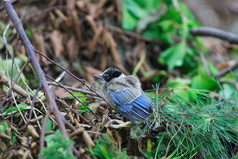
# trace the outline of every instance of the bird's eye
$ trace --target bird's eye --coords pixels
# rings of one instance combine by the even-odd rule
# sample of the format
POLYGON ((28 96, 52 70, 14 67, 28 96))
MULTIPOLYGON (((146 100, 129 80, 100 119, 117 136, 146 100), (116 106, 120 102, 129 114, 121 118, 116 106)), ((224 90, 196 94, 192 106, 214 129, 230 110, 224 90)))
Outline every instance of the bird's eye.
POLYGON ((105 74, 104 73, 103 78, 106 82, 108 82, 112 79, 111 78, 109 75, 105 74))

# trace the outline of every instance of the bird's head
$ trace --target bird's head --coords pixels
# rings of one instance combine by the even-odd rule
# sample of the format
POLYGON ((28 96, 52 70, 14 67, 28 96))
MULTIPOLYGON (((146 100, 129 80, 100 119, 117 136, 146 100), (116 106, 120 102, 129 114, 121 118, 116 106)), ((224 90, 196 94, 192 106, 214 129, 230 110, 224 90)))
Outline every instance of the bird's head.
POLYGON ((121 70, 114 68, 110 68, 112 67, 108 68, 101 74, 94 74, 93 76, 98 78, 104 81, 108 82, 115 78, 119 78, 120 77, 125 76, 122 72, 121 70))

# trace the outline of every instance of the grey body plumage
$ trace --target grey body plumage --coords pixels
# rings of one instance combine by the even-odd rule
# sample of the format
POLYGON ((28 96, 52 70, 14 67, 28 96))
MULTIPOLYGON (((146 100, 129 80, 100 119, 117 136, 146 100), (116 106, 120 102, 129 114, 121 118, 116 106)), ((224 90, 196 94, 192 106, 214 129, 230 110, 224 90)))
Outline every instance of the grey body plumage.
POLYGON ((151 114, 152 110, 153 103, 149 97, 145 94, 141 88, 141 84, 138 78, 137 77, 132 75, 126 76, 118 69, 112 68, 108 68, 101 74, 93 75, 103 80, 105 82, 102 86, 102 91, 107 101, 117 109, 123 116, 127 118, 131 121, 135 123, 135 122, 140 120, 144 120, 151 114))

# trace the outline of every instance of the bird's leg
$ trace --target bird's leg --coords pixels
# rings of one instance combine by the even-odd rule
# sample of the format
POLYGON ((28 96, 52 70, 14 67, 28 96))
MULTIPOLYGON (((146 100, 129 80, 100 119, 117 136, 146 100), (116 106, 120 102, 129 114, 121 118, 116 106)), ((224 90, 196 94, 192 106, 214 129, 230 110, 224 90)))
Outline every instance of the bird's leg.
POLYGON ((118 129, 127 127, 131 127, 132 125, 132 123, 130 121, 124 122, 120 120, 115 119, 111 119, 108 115, 106 115, 106 119, 109 121, 105 124, 105 127, 110 127, 111 128, 118 129))

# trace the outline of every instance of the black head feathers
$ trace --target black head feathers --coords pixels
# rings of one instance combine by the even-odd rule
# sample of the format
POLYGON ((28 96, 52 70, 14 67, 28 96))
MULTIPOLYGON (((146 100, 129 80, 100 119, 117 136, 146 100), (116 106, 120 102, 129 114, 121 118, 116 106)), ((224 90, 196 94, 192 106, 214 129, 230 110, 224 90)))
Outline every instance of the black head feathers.
POLYGON ((102 78, 107 82, 108 82, 114 78, 115 78, 119 77, 122 73, 121 70, 115 68, 111 68, 111 67, 107 69, 106 69, 102 75, 102 78))
POLYGON ((122 76, 122 74, 121 70, 114 68, 109 67, 109 68, 106 69, 102 74, 98 74, 94 75, 94 76, 99 78, 107 82, 111 81, 113 78, 116 78, 120 76, 121 74, 122 76))

